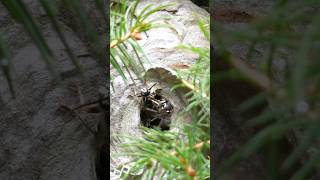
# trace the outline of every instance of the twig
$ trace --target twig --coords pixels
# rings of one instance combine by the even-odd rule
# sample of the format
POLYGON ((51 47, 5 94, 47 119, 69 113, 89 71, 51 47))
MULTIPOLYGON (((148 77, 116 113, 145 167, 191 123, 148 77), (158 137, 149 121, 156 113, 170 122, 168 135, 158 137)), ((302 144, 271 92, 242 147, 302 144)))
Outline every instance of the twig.
POLYGON ((96 135, 97 133, 97 132, 93 130, 89 127, 87 123, 85 123, 83 119, 74 111, 73 110, 73 115, 74 113, 77 117, 86 128, 88 130, 93 134, 96 135))
POLYGON ((83 124, 86 128, 86 129, 92 133, 92 134, 96 135, 98 133, 96 132, 89 127, 87 123, 85 123, 83 119, 79 116, 75 110, 66 105, 61 105, 61 107, 67 110, 77 117, 81 122, 81 124, 83 124))
POLYGON ((243 74, 250 80, 260 87, 262 89, 267 91, 271 91, 271 88, 275 86, 276 85, 272 83, 268 77, 263 74, 256 71, 250 68, 247 64, 240 60, 234 57, 230 57, 230 59, 229 59, 232 64, 237 70, 243 74))

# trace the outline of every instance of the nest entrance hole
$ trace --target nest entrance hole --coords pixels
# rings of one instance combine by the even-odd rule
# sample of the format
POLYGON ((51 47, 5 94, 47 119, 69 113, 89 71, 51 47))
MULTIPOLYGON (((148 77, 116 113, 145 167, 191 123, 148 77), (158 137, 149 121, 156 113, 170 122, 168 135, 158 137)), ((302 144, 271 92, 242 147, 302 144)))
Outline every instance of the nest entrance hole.
MULTIPOLYGON (((140 111, 140 123, 144 126, 148 128, 154 128, 152 129, 159 127, 162 131, 169 130, 170 130, 170 122, 171 117, 169 116, 165 116, 158 112, 158 111, 154 106, 150 99, 144 99, 144 102, 142 107, 140 111)), ((164 98, 160 95, 155 95, 154 98, 158 100, 160 100, 164 98)))

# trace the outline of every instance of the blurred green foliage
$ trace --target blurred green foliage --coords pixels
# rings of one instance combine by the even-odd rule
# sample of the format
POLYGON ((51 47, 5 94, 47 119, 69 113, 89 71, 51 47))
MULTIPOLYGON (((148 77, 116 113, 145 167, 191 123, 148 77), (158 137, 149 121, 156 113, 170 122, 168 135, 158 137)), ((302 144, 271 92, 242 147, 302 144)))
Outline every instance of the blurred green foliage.
POLYGON ((314 0, 297 0, 293 1, 277 0, 268 15, 254 19, 246 28, 230 29, 223 29, 223 24, 214 21, 214 35, 217 52, 223 58, 217 60, 232 64, 232 70, 219 75, 219 81, 228 81, 230 77, 239 79, 244 77, 251 82, 253 86, 261 87, 261 92, 242 103, 239 109, 243 111, 254 108, 266 101, 268 105, 256 116, 247 120, 243 126, 254 128, 258 126, 263 127, 223 164, 219 172, 220 175, 239 162, 249 158, 254 154, 264 152, 269 149, 269 155, 265 154, 267 161, 267 179, 307 179, 314 175, 319 170, 320 160, 319 134, 320 123, 319 119, 320 71, 319 51, 320 29, 320 1, 314 0), (248 47, 244 61, 238 59, 236 54, 228 56, 228 48, 235 44, 241 44, 248 47), (279 159, 282 150, 281 143, 283 139, 289 141, 292 136, 298 140, 290 142, 293 147, 283 159, 279 159), (255 71, 248 65, 257 49, 262 53, 260 58, 256 63, 255 71))

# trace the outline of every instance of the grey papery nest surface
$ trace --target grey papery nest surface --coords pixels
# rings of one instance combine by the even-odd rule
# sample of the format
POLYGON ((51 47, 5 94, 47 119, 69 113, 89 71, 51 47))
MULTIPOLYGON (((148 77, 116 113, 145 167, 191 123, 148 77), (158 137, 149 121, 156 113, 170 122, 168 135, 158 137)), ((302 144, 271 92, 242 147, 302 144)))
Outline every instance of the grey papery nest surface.
MULTIPOLYGON (((172 3, 176 3, 165 10, 157 12, 148 18, 155 19, 161 17, 161 22, 172 26, 175 28, 158 28, 147 31, 147 37, 144 33, 142 40, 138 41, 147 57, 149 61, 144 63, 144 65, 147 71, 146 76, 146 83, 149 88, 155 82, 159 83, 153 88, 157 89, 161 87, 163 96, 170 100, 174 107, 173 113, 171 117, 170 131, 179 131, 179 126, 191 119, 187 118, 177 118, 179 112, 184 109, 183 96, 184 92, 174 92, 170 90, 178 81, 175 75, 175 71, 170 66, 174 64, 185 64, 192 65, 197 60, 198 55, 176 47, 181 44, 189 44, 198 47, 202 47, 209 48, 210 43, 204 36, 198 26, 198 18, 209 20, 209 13, 203 9, 200 8, 188 0, 145 0, 140 2, 137 10, 140 11, 149 4, 153 4, 156 6, 172 3)), ((120 146, 125 140, 117 137, 124 135, 131 135, 138 138, 142 138, 142 133, 140 127, 140 112, 141 102, 138 97, 134 97, 134 92, 139 90, 143 83, 138 81, 136 85, 125 84, 120 76, 117 74, 115 69, 111 69, 111 73, 114 78, 114 91, 110 88, 111 96, 110 127, 111 133, 111 158, 110 162, 113 167, 122 165, 130 160, 129 158, 114 156, 112 154, 121 152, 120 146)))

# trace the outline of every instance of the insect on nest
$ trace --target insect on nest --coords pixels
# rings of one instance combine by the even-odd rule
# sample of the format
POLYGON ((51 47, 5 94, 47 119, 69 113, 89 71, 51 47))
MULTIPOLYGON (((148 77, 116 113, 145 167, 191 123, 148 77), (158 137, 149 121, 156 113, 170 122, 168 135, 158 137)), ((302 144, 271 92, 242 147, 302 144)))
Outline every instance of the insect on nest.
POLYGON ((156 83, 151 86, 152 87, 147 88, 147 87, 142 88, 137 96, 142 98, 141 99, 142 103, 141 113, 140 111, 141 124, 146 127, 150 128, 154 128, 158 127, 162 130, 169 130, 171 121, 170 119, 174 108, 171 102, 161 94, 162 90, 163 89, 155 89, 153 92, 152 89, 157 83, 156 83))

